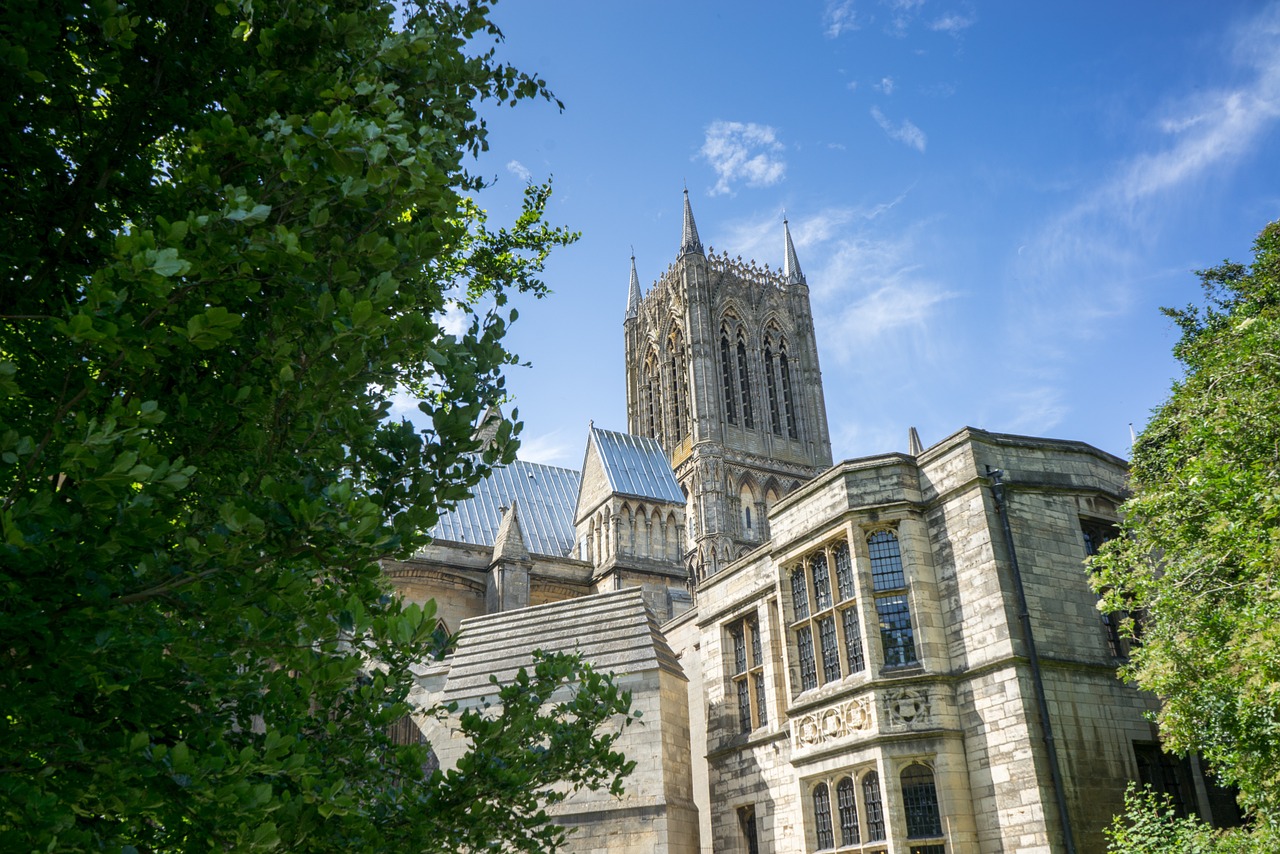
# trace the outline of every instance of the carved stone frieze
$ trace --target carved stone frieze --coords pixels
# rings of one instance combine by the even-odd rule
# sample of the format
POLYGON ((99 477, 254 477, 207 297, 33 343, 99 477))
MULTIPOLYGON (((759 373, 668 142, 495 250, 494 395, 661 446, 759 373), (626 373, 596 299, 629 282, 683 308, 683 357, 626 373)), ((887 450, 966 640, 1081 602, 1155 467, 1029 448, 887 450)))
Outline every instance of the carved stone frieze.
POLYGON ((801 715, 793 721, 792 730, 795 750, 804 749, 828 742, 847 738, 870 731, 874 725, 872 705, 869 697, 861 697, 801 715))

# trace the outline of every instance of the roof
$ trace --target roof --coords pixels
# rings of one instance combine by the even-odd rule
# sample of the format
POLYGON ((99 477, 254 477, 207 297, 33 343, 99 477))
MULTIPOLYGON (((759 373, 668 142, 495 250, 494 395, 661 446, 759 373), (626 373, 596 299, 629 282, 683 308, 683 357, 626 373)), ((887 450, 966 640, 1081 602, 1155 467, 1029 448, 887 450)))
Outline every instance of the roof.
POLYGON ((485 546, 495 545, 503 515, 502 510, 518 502, 519 526, 528 551, 533 554, 564 556, 571 554, 574 543, 573 515, 579 490, 580 473, 572 470, 517 460, 507 465, 495 467, 489 475, 472 489, 472 497, 461 502, 444 516, 428 533, 432 538, 485 546))
POLYGON ((498 685, 510 684, 519 668, 532 669, 534 650, 575 653, 598 669, 618 674, 634 674, 660 668, 684 676, 678 662, 646 605, 640 588, 628 589, 467 619, 461 622, 458 645, 453 655, 444 697, 447 703, 495 695, 498 685))
POLYGON ((686 499, 676 480, 670 463, 656 439, 600 429, 593 426, 590 431, 591 440, 595 443, 612 492, 669 503, 684 504, 686 499))

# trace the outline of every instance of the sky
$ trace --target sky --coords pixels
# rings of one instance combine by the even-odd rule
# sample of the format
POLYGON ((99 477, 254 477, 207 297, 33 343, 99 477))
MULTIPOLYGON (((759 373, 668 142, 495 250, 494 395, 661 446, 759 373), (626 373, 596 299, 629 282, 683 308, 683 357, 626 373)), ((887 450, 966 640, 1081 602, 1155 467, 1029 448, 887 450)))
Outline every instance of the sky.
POLYGON ((626 430, 622 326, 632 251, 645 290, 677 258, 686 185, 704 246, 781 268, 785 213, 810 287, 834 459, 906 450, 909 427, 916 426, 926 448, 963 427, 1080 440, 1121 457, 1181 372, 1171 353, 1177 330, 1159 308, 1199 302, 1197 271, 1229 259, 1248 262, 1257 231, 1280 215, 1280 2, 985 3, 960 0, 834 0, 830 2, 587 2, 507 0, 492 15, 505 36, 497 56, 545 79, 565 110, 542 101, 484 108, 491 148, 473 168, 493 183, 479 198, 494 224, 513 220, 525 182, 554 181, 548 220, 582 232, 579 242, 554 254, 545 269, 551 296, 517 302, 521 315, 507 340, 529 367, 509 370, 507 384, 524 423, 522 459, 573 468, 582 464, 588 424, 626 430))

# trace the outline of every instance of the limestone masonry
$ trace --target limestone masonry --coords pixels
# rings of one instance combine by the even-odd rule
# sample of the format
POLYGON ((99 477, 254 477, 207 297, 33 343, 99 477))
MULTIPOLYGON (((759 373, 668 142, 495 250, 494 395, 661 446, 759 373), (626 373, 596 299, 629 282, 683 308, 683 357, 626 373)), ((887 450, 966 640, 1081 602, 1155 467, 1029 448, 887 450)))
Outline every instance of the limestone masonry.
MULTIPOLYGON (((1147 716, 1155 701, 1115 678, 1127 643, 1097 609, 1083 562, 1113 531, 1126 487, 1126 463, 1084 443, 998 434, 966 427, 926 449, 911 429, 908 450, 833 464, 808 287, 784 221, 781 271, 703 250, 686 193, 680 249, 673 265, 643 294, 633 260, 624 320, 628 434, 589 427, 581 471, 518 462, 497 471, 433 530, 434 543, 408 562, 385 562, 386 575, 408 600, 436 599, 445 629, 464 632, 451 659, 421 667, 417 701, 477 704, 493 693, 489 677, 508 678, 536 649, 577 651, 631 691, 645 723, 628 728, 619 746, 638 763, 622 799, 587 793, 556 807, 555 820, 574 828, 569 849, 582 852, 815 851, 914 854, 1103 852, 1102 829, 1120 808, 1127 783, 1140 780, 1172 795, 1179 809, 1221 823, 1236 820, 1232 796, 1216 787, 1194 759, 1165 756, 1147 716)), ((465 747, 443 721, 415 721, 446 768, 465 747)))

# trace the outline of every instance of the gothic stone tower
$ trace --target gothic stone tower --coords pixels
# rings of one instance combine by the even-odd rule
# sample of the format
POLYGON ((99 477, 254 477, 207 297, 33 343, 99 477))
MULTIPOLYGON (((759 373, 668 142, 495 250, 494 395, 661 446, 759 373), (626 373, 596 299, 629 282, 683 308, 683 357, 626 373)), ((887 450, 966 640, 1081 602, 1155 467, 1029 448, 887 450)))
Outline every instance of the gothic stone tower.
POLYGON ((686 564, 698 580, 769 539, 766 510, 777 500, 832 464, 831 449, 808 290, 784 219, 785 255, 781 272, 723 254, 705 253, 697 232, 686 189, 682 240, 677 259, 642 297, 634 257, 624 324, 629 433, 656 438, 665 450, 687 500, 686 564))

